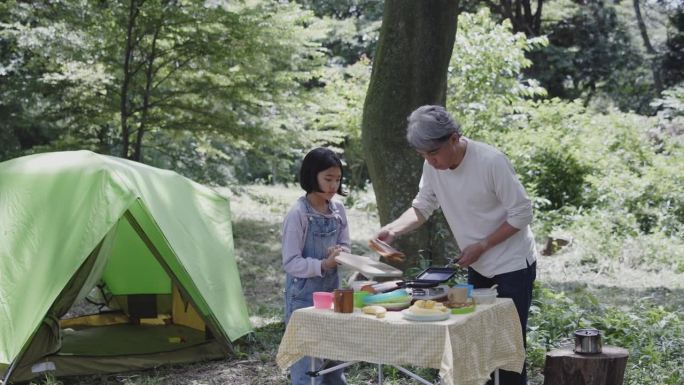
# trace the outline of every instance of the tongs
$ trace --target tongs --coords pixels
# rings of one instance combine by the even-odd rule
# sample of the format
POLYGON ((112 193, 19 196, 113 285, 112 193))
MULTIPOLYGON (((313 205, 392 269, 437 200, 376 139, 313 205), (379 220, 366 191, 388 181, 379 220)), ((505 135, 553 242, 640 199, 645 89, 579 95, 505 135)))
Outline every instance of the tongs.
POLYGON ((444 266, 445 267, 450 267, 457 264, 460 259, 460 255, 453 258, 448 261, 447 262, 444 266))

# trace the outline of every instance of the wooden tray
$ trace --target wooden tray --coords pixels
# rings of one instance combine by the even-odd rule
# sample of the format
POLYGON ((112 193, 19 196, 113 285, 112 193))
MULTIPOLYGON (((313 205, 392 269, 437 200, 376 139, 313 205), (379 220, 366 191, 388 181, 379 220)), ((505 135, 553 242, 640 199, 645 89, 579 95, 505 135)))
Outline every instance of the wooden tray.
POLYGON ((402 271, 382 262, 372 260, 371 258, 356 255, 344 252, 342 252, 337 256, 335 257, 336 261, 342 265, 358 271, 367 278, 372 279, 375 277, 400 277, 403 275, 402 271))

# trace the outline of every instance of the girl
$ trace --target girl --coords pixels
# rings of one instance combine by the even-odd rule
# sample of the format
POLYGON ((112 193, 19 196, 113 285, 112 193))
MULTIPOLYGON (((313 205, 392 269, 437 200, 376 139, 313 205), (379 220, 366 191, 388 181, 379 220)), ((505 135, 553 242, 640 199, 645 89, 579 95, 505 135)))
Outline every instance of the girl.
MULTIPOLYGON (((300 184, 307 194, 298 199, 285 217, 282 232, 282 251, 283 267, 286 273, 285 294, 285 325, 295 310, 313 305, 312 292, 321 291, 330 292, 339 287, 337 264, 334 258, 341 250, 350 251, 350 237, 344 205, 331 199, 337 194, 344 195, 341 186, 343 171, 341 161, 331 150, 324 148, 316 148, 306 155, 300 169, 300 184)), ((293 385, 309 385, 312 378, 305 373, 310 370, 310 357, 305 357, 289 368, 293 385)), ((316 377, 316 383, 329 385, 346 384, 343 369, 316 377)), ((322 365, 322 360, 316 360, 317 369, 322 365)))

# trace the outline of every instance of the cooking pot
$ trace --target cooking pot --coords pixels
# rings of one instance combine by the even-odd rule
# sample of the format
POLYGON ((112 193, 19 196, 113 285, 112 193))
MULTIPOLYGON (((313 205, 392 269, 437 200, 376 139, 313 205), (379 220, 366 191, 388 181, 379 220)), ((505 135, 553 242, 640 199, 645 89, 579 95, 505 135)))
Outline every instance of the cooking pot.
POLYGON ((599 330, 592 328, 585 328, 583 329, 579 329, 574 332, 575 341, 575 345, 574 352, 580 354, 597 354, 602 352, 602 348, 601 335, 599 330))

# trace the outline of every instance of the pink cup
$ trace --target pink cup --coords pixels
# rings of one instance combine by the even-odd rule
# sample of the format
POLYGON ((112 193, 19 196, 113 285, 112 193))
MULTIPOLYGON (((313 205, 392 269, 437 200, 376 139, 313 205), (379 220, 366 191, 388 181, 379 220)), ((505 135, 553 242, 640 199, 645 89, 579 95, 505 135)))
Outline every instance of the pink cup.
POLYGON ((329 310, 332 306, 334 297, 333 293, 327 292, 313 292, 313 299, 314 307, 318 309, 325 309, 329 310))

